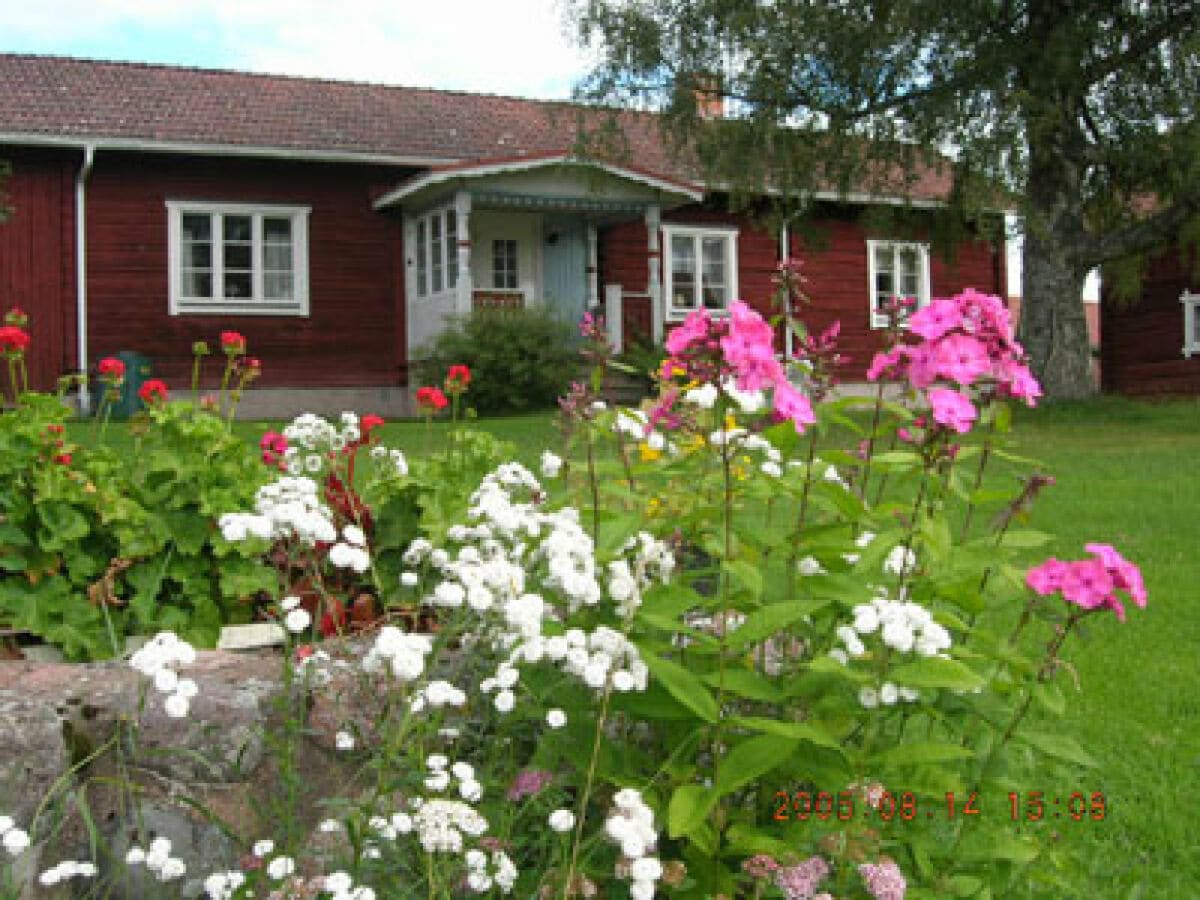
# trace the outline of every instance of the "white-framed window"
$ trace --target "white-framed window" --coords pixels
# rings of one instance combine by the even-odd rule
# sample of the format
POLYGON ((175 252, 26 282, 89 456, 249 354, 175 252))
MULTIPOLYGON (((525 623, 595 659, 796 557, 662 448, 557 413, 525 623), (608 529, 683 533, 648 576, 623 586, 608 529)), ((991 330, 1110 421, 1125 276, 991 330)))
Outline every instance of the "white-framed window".
POLYGON ((922 243, 875 240, 867 240, 868 259, 871 327, 876 328, 886 327, 889 321, 886 309, 888 302, 895 297, 916 299, 918 307, 926 305, 930 302, 930 267, 928 246, 922 243))
POLYGON ((1200 355, 1200 294, 1186 290, 1181 294, 1180 301, 1183 307, 1184 341, 1182 352, 1185 358, 1190 358, 1194 355, 1200 355))
POLYGON ((169 307, 170 315, 225 313, 258 315, 307 316, 309 312, 308 279, 308 207, 254 204, 176 201, 168 201, 169 307))
POLYGON ((492 288, 499 290, 516 290, 519 286, 519 242, 514 239, 495 239, 493 243, 492 270, 492 288))
POLYGON ((458 249, 456 212, 454 208, 443 208, 423 215, 416 220, 415 233, 416 290, 418 298, 451 290, 456 287, 458 263, 457 255, 458 249))
POLYGON ((737 296, 737 229, 663 225, 665 314, 668 320, 681 320, 688 312, 702 308, 712 311, 723 311, 737 296))

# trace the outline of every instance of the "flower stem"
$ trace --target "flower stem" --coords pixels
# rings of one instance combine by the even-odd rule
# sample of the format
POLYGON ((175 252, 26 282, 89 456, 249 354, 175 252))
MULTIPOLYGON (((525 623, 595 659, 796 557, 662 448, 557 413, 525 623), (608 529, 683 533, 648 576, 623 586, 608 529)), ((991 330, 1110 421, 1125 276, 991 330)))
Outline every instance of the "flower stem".
POLYGON ((884 383, 881 379, 877 384, 877 389, 868 441, 866 457, 864 464, 862 481, 860 487, 860 496, 864 501, 867 496, 867 491, 871 470, 871 465, 879 422, 881 417, 884 391, 884 383))
POLYGON ((574 836, 571 849, 569 865, 563 884, 562 900, 569 900, 571 888, 578 862, 579 849, 582 842, 587 808, 593 787, 601 743, 607 718, 612 688, 610 678, 606 684, 599 715, 597 719, 592 750, 583 790, 580 796, 574 836))

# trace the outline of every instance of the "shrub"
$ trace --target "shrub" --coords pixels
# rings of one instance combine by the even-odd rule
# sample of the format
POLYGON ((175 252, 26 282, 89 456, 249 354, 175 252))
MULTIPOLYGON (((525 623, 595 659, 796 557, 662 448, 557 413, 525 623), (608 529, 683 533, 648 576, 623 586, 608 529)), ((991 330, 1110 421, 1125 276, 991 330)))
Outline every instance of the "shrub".
POLYGON ((424 359, 415 367, 420 383, 440 384, 450 364, 467 364, 474 374, 470 398, 475 410, 484 414, 533 410, 552 407, 579 369, 572 329, 547 310, 534 308, 508 311, 477 311, 455 322, 427 348, 424 359))

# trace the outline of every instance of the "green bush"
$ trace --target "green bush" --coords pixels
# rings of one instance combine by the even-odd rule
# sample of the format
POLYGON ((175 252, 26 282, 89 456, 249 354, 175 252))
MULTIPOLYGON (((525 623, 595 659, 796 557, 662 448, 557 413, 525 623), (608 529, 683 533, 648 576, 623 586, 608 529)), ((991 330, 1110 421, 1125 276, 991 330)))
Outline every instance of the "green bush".
POLYGON ((448 366, 455 364, 467 364, 472 372, 470 390, 466 397, 467 403, 483 414, 551 408, 580 370, 573 330, 545 309, 536 309, 476 311, 454 322, 425 349, 415 367, 420 384, 441 385, 448 366))

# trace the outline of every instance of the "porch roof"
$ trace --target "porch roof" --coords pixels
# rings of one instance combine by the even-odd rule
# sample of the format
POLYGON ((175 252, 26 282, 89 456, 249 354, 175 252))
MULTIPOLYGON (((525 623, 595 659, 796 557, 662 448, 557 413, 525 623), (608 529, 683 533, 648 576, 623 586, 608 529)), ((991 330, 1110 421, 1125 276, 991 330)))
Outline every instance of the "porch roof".
POLYGON ((439 166, 407 180, 374 202, 377 209, 396 206, 413 209, 425 208, 451 196, 458 190, 467 190, 478 205, 517 208, 566 209, 601 212, 644 208, 649 205, 672 206, 703 199, 703 190, 699 185, 649 171, 561 153, 479 160, 439 166))

